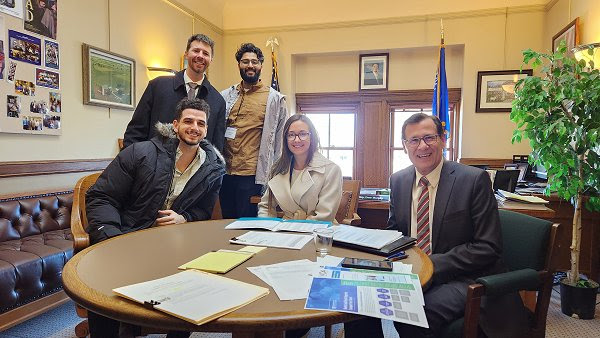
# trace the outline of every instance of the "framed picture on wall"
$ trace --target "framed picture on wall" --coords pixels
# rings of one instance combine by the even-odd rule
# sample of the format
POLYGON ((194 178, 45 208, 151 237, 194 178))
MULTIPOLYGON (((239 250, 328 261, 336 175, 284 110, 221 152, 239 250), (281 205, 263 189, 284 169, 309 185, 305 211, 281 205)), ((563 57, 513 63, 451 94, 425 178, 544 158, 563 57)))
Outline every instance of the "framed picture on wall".
POLYGON ((512 102, 515 97, 514 91, 516 83, 521 79, 527 76, 532 76, 533 72, 531 68, 525 70, 479 71, 477 77, 476 112, 484 113, 491 112, 510 112, 512 107, 512 102))
POLYGON ((359 70, 359 90, 387 90, 388 86, 388 72, 389 68, 388 65, 389 53, 384 53, 382 54, 364 54, 360 55, 359 70))
POLYGON ((131 58, 85 44, 82 45, 83 57, 83 87, 84 91, 83 100, 84 104, 129 110, 135 110, 135 60, 131 58))
POLYGON ((567 53, 568 57, 573 55, 572 49, 578 45, 579 45, 579 19, 578 17, 570 23, 552 38, 552 51, 555 52, 559 45, 561 41, 566 40, 567 53))

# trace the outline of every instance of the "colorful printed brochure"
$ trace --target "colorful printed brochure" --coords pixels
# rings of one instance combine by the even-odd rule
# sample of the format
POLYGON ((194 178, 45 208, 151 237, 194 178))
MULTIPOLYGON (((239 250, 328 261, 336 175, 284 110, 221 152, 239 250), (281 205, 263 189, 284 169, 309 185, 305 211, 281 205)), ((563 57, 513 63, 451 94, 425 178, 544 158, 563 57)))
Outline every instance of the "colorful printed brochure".
POLYGON ((304 309, 347 312, 405 323, 427 328, 428 324, 423 307, 424 299, 418 275, 334 267, 327 266, 320 269, 314 276, 304 309))

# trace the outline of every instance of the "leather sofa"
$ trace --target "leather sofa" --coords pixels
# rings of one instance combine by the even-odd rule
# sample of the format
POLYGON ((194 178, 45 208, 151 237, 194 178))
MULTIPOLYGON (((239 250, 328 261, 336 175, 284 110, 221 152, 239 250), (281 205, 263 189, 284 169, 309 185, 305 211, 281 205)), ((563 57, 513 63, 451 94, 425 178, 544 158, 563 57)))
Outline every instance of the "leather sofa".
POLYGON ((67 261, 73 256, 73 239, 70 228, 72 200, 72 191, 5 198, 0 199, 0 331, 50 309, 69 300, 62 290, 62 270, 67 261))

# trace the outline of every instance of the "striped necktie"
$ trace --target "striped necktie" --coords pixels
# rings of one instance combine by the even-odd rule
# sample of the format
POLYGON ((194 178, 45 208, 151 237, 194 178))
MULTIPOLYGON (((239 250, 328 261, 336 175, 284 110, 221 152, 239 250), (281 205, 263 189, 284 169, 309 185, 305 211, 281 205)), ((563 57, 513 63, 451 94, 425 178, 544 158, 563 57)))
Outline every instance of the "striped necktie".
POLYGON ((428 255, 431 254, 430 232, 429 221, 429 194, 428 187, 429 183, 426 177, 424 176, 419 180, 419 185, 421 189, 419 196, 417 208, 417 245, 422 251, 428 255))
POLYGON ((198 84, 193 82, 189 82, 188 85, 189 85, 189 89, 187 93, 188 100, 189 99, 194 99, 196 95, 195 94, 195 89, 197 88, 198 84))

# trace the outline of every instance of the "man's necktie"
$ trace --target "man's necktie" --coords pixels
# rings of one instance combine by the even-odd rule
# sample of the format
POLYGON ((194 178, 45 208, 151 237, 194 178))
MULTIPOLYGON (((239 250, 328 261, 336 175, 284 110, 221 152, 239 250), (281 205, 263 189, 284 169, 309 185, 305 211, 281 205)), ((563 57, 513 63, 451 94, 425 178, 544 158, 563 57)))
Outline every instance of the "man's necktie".
POLYGON ((189 91, 188 89, 187 95, 188 99, 194 99, 195 97, 195 90, 198 85, 199 84, 192 82, 190 82, 188 83, 189 87, 189 91))
POLYGON ((431 251, 429 219, 429 194, 428 187, 429 183, 426 177, 424 176, 419 180, 419 185, 421 189, 419 196, 417 210, 417 246, 425 253, 429 255, 431 251))

